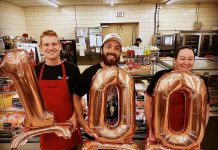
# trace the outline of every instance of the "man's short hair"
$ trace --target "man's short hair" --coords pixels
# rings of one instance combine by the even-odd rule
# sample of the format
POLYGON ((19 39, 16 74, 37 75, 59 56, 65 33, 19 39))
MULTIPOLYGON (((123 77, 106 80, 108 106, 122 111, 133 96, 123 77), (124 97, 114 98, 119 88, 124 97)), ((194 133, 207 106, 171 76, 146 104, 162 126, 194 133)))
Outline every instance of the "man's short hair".
MULTIPOLYGON (((42 43, 42 38, 46 36, 54 36, 58 38, 58 36, 56 32, 52 30, 45 30, 45 32, 44 30, 40 36, 40 46, 42 43)), ((59 40, 58 39, 58 41, 59 41, 59 40)))

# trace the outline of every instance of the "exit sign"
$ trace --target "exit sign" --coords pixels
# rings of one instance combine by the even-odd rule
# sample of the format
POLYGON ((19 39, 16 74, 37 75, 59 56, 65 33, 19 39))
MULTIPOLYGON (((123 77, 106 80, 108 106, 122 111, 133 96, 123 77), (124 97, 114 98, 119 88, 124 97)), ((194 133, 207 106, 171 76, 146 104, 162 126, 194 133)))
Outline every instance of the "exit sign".
POLYGON ((124 17, 124 12, 117 12, 117 17, 124 17))

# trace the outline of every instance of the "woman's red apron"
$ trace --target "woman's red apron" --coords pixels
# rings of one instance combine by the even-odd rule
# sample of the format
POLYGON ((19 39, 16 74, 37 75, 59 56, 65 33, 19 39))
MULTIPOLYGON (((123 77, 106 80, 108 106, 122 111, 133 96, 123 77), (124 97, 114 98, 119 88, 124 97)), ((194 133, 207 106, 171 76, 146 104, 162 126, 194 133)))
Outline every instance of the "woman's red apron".
MULTIPOLYGON (((65 122, 70 119, 73 113, 73 106, 68 87, 66 78, 66 74, 63 62, 62 61, 62 66, 63 78, 60 80, 42 80, 42 76, 44 69, 44 63, 43 65, 40 72, 39 83, 39 85, 46 109, 54 114, 56 123, 57 122, 65 122)), ((63 137, 59 137, 53 133, 51 133, 40 135, 40 146, 42 150, 59 150, 70 149, 81 143, 82 139, 80 134, 80 130, 78 130, 72 135, 71 139, 64 139, 63 137)))
MULTIPOLYGON (((171 107, 171 112, 169 114, 171 118, 171 123, 170 121, 171 127, 177 131, 181 130, 183 126, 184 122, 185 109, 188 109, 187 106, 184 105, 184 99, 185 99, 183 94, 176 92, 178 93, 173 94, 171 97, 172 99, 176 99, 176 101, 172 101, 175 103, 170 103, 171 107)), ((147 128, 145 139, 145 144, 149 137, 149 128, 147 128)))

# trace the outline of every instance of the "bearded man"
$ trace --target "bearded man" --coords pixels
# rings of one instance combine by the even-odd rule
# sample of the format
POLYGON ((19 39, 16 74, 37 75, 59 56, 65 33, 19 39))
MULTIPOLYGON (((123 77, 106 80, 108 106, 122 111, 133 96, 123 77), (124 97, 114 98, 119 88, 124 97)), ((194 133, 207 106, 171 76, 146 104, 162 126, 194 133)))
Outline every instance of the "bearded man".
MULTIPOLYGON (((95 75, 98 70, 104 68, 112 66, 117 66, 117 64, 120 58, 120 56, 122 49, 122 45, 121 38, 115 33, 109 33, 111 34, 107 34, 104 39, 101 48, 101 62, 92 66, 91 66, 85 70, 84 71, 80 77, 79 81, 78 81, 76 86, 74 90, 73 101, 74 99, 74 107, 80 108, 80 113, 76 115, 78 115, 79 122, 80 122, 80 119, 79 118, 82 117, 82 108, 81 103, 78 103, 85 94, 89 95, 89 91, 92 81, 93 76, 95 75)), ((118 109, 114 108, 113 114, 117 114, 116 111, 118 109)), ((117 118, 117 115, 114 116, 117 118)), ((89 99, 88 95, 87 98, 88 99, 89 99)))

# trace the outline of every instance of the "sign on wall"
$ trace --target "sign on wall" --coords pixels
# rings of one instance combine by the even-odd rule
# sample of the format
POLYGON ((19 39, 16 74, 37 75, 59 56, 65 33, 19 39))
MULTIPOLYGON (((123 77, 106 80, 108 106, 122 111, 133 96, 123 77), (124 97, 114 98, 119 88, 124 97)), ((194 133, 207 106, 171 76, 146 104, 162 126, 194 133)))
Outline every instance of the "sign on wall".
POLYGON ((117 16, 115 17, 124 17, 124 12, 117 12, 117 16))

